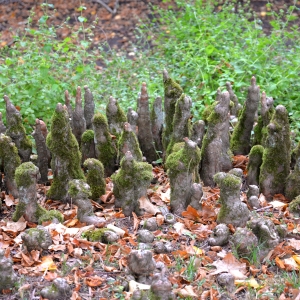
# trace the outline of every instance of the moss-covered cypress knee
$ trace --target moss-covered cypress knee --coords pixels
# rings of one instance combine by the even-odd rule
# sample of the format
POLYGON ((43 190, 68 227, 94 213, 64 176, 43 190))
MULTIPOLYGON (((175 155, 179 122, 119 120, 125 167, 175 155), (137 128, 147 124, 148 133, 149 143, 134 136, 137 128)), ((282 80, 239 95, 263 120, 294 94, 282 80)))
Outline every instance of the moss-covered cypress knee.
POLYGON ((68 185, 69 189, 68 191, 69 195, 72 199, 73 203, 78 207, 77 212, 77 216, 80 222, 85 223, 89 225, 94 225, 102 228, 105 222, 105 219, 100 217, 95 216, 92 204, 89 198, 91 195, 90 186, 84 181, 80 179, 75 179, 70 181, 68 185))
POLYGON ((249 161, 247 167, 247 184, 250 185, 259 185, 260 165, 261 167, 262 162, 262 158, 264 149, 262 145, 256 145, 251 148, 251 150, 249 154, 249 161))
POLYGON ((73 130, 73 110, 70 97, 68 90, 66 90, 65 93, 65 105, 67 109, 69 120, 70 125, 72 130, 73 130))
POLYGON ((260 96, 260 91, 259 86, 256 85, 256 80, 254 76, 251 79, 251 85, 248 90, 248 95, 244 105, 239 116, 238 122, 234 129, 231 139, 231 143, 230 146, 232 151, 234 155, 243 154, 241 155, 246 155, 250 152, 251 144, 250 140, 251 138, 251 132, 253 128, 255 117, 258 107, 260 96))
POLYGON ((137 123, 138 129, 138 140, 143 154, 146 158, 147 162, 151 163, 157 159, 155 148, 154 140, 153 140, 151 124, 149 104, 149 97, 147 91, 146 83, 142 83, 141 92, 138 99, 138 111, 137 109, 138 117, 137 123))
POLYGON ((137 133, 137 124, 138 116, 137 112, 136 112, 130 107, 129 106, 127 113, 127 120, 130 125, 131 125, 132 130, 136 135, 137 133))
POLYGON ((171 138, 171 135, 173 131, 173 117, 175 113, 175 106, 177 101, 181 96, 183 94, 183 90, 178 83, 177 83, 172 79, 170 77, 166 69, 163 72, 164 94, 164 99, 165 125, 162 136, 162 141, 165 152, 167 148, 171 138))
POLYGON ((199 120, 192 124, 191 140, 197 143, 198 146, 201 150, 204 135, 205 133, 205 123, 203 120, 199 120))
POLYGON ((25 128, 22 123, 22 118, 20 113, 11 102, 8 96, 4 95, 4 99, 6 103, 6 114, 7 126, 6 135, 10 136, 12 140, 15 144, 18 150, 18 152, 21 158, 22 162, 26 162, 30 160, 30 156, 32 151, 32 144, 29 138, 26 134, 25 128))
POLYGON ((46 139, 46 143, 52 155, 51 165, 53 176, 53 182, 47 194, 48 197, 54 199, 64 201, 68 201, 68 182, 72 179, 85 179, 84 174, 81 168, 81 155, 78 143, 73 133, 72 133, 69 121, 69 117, 65 106, 59 103, 56 107, 56 109, 52 117, 51 130, 46 139))
POLYGON ((85 84, 84 88, 85 92, 84 97, 84 117, 86 121, 86 129, 92 129, 92 119, 94 115, 95 107, 94 98, 93 100, 93 95, 89 88, 85 84))
POLYGON ((100 202, 100 197, 105 194, 106 183, 104 177, 104 168, 102 163, 98 160, 93 158, 86 159, 83 165, 86 170, 87 168, 87 177, 86 179, 91 189, 91 198, 96 201, 100 202))
POLYGON ((108 103, 106 107, 106 114, 109 130, 111 134, 115 135, 118 139, 121 134, 123 129, 123 125, 127 120, 127 118, 124 112, 115 98, 111 97, 110 97, 108 103))
POLYGON ((81 139, 82 135, 86 130, 86 121, 84 117, 84 111, 82 105, 81 89, 79 85, 77 88, 76 95, 75 108, 73 112, 73 133, 75 136, 77 140, 79 145, 81 145, 81 139))
POLYGON ((16 169, 21 163, 20 157, 19 157, 17 148, 10 137, 3 134, 0 134, 0 159, 2 160, 4 167, 5 180, 5 184, 6 188, 10 194, 12 194, 13 197, 18 198, 18 191, 17 186, 15 180, 15 171, 16 169))
POLYGON ((232 86, 230 82, 226 82, 226 88, 229 94, 230 98, 230 100, 233 104, 230 108, 230 114, 236 116, 238 116, 239 113, 242 108, 241 104, 238 101, 238 99, 234 92, 232 88, 232 86))
POLYGON ((294 169, 289 175, 287 178, 285 189, 285 195, 289 200, 293 200, 295 198, 300 195, 300 141, 295 149, 294 148, 293 155, 294 155, 295 163, 294 169))
POLYGON ((127 151, 121 162, 121 167, 118 172, 119 173, 113 175, 112 179, 114 184, 113 192, 115 196, 115 206, 122 208, 123 212, 126 216, 130 216, 134 212, 140 216, 143 212, 140 208, 139 202, 138 200, 142 197, 147 197, 147 189, 153 177, 152 172, 152 167, 150 164, 143 162, 137 162, 134 158, 130 151, 127 151))
POLYGON ((213 176, 220 171, 228 171, 232 168, 231 155, 229 147, 230 140, 229 133, 229 116, 230 104, 229 93, 226 91, 222 93, 218 89, 217 97, 207 121, 207 131, 204 137, 201 150, 201 158, 200 177, 203 181, 204 185, 210 186, 214 186, 213 176))
POLYGON ((163 151, 162 140, 162 132, 163 128, 164 116, 162 105, 162 99, 161 97, 157 97, 154 102, 151 111, 151 126, 153 138, 155 145, 156 151, 160 151, 161 152, 163 151))
POLYGON ((180 148, 176 152, 176 147, 174 147, 174 151, 169 155, 165 165, 168 169, 168 175, 170 179, 171 191, 171 195, 170 200, 171 210, 175 213, 179 215, 183 212, 192 201, 193 189, 193 184, 196 180, 199 166, 200 158, 200 149, 198 148, 196 143, 192 141, 187 138, 184 138, 184 146, 180 148))
POLYGON ((139 143, 135 134, 132 130, 132 128, 130 124, 126 122, 125 122, 123 127, 124 127, 123 131, 120 137, 118 144, 118 161, 121 161, 127 151, 130 151, 136 161, 142 161, 143 158, 142 153, 139 146, 139 143))
POLYGON ((38 181, 41 183, 46 183, 48 180, 48 163, 50 160, 50 152, 47 147, 46 144, 46 137, 48 133, 47 130, 44 133, 42 130, 47 127, 46 126, 44 122, 38 119, 36 119, 35 129, 32 135, 34 137, 36 144, 37 155, 38 155, 37 161, 37 165, 39 169, 41 176, 40 180, 38 181))
POLYGON ((96 158, 95 148, 94 135, 94 131, 92 130, 86 130, 83 134, 81 140, 81 146, 82 162, 89 158, 96 158))
POLYGON ((288 117, 288 113, 285 107, 281 105, 278 105, 275 110, 274 114, 267 128, 268 133, 262 159, 263 161, 260 170, 259 184, 261 191, 268 200, 271 200, 273 195, 279 193, 283 194, 285 186, 286 180, 290 172, 290 149, 291 145, 290 136, 290 130, 288 117))
POLYGON ((11 259, 6 257, 5 254, 5 249, 0 249, 0 290, 2 293, 2 290, 7 289, 13 288, 15 283, 18 281, 18 278, 14 272, 12 267, 13 265, 13 263, 11 259))
POLYGON ((15 174, 15 178, 18 189, 19 195, 19 202, 16 208, 16 210, 12 218, 15 222, 19 220, 22 215, 27 221, 32 222, 37 222, 39 218, 43 213, 47 211, 37 204, 37 196, 36 187, 37 181, 40 176, 39 169, 31 162, 27 162, 22 164, 16 169, 15 174))
POLYGON ((175 107, 175 113, 173 119, 173 129, 166 153, 166 158, 172 151, 172 149, 175 143, 182 142, 182 141, 184 137, 188 137, 189 138, 191 134, 191 126, 190 119, 191 115, 190 111, 192 104, 191 98, 187 96, 183 93, 177 101, 175 107))
POLYGON ((105 176, 111 176, 115 170, 117 152, 113 144, 111 135, 110 135, 107 121, 105 116, 100 113, 96 113, 92 119, 92 123, 94 132, 95 150, 96 158, 100 160, 104 166, 105 176))
POLYGON ((220 223, 231 224, 237 227, 244 227, 249 219, 250 213, 248 209, 246 204, 241 201, 240 196, 241 178, 230 173, 218 172, 214 177, 215 182, 217 183, 220 188, 220 199, 221 207, 217 217, 217 222, 220 223))

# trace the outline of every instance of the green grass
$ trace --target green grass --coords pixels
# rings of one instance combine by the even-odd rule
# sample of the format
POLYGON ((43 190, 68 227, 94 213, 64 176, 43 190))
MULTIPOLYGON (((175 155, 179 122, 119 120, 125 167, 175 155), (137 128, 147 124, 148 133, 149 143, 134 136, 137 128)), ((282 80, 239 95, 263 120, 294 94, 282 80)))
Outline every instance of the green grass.
MULTIPOLYGON (((93 37, 93 26, 86 26, 84 14, 85 7, 81 6, 80 29, 76 31, 72 30, 72 34, 63 40, 56 39, 56 32, 58 28, 48 25, 47 20, 54 11, 50 4, 44 4, 44 14, 39 21, 39 29, 33 29, 30 17, 26 31, 18 34, 13 45, 0 49, 0 95, 7 94, 15 105, 19 106, 26 124, 33 124, 36 117, 41 118, 49 124, 52 113, 58 102, 64 102, 64 90, 68 90, 74 98, 77 85, 88 85, 93 93, 98 110, 104 113, 107 100, 111 95, 117 98, 123 109, 136 106, 136 100, 142 82, 146 81, 151 99, 163 94, 161 69, 167 68, 171 76, 179 82, 186 93, 192 97, 194 118, 199 120, 206 106, 213 102, 218 87, 224 88, 226 82, 230 80, 241 104, 244 100, 251 76, 255 75, 262 90, 275 99, 275 104, 283 104, 288 109, 293 129, 300 129, 300 98, 299 94, 300 84, 298 79, 300 71, 300 35, 297 27, 288 25, 295 18, 293 14, 295 7, 287 8, 287 14, 280 13, 276 15, 269 4, 273 28, 269 36, 263 33, 261 21, 253 15, 253 21, 247 21, 252 16, 240 9, 237 13, 233 13, 233 4, 223 5, 222 10, 215 14, 212 1, 190 0, 175 0, 179 10, 159 10, 152 22, 143 21, 137 30, 137 34, 140 40, 135 60, 127 59, 125 55, 110 50, 105 52, 102 45, 97 49, 90 48, 93 37), (106 66, 102 69, 96 68, 96 60, 106 66)), ((0 104, 0 111, 5 114, 4 103, 1 95, 0 104)), ((60 27, 69 26, 66 20, 60 27)))

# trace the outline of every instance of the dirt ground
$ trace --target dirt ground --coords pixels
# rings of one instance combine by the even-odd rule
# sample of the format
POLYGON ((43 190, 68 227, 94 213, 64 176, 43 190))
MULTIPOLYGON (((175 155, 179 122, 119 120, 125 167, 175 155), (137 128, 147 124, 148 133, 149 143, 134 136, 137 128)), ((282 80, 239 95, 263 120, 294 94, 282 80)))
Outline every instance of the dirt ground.
MULTIPOLYGON (((78 19, 82 14, 87 20, 86 25, 92 24, 96 19, 93 42, 95 46, 100 42, 107 41, 112 48, 121 49, 129 48, 136 40, 135 35, 135 28, 138 22, 152 17, 155 10, 151 5, 162 7, 174 7, 171 9, 177 9, 172 0, 164 4, 162 0, 101 0, 107 3, 110 9, 114 10, 116 2, 118 2, 118 6, 114 14, 110 13, 106 8, 95 0, 71 0, 67 1, 61 0, 46 1, 42 0, 0 0, 0 48, 6 45, 12 44, 14 40, 13 36, 20 30, 26 28, 28 18, 33 11, 34 13, 32 21, 35 26, 43 14, 43 10, 48 9, 48 14, 50 15, 49 24, 59 25, 68 19, 67 23, 72 26, 78 29, 81 25, 78 19), (53 8, 49 6, 42 7, 41 4, 46 3, 53 3, 53 8), (87 8, 81 12, 79 8, 82 6, 87 8)), ((251 9, 253 9, 263 21, 265 31, 269 31, 270 27, 270 18, 267 14, 266 4, 269 2, 273 4, 275 11, 279 12, 282 9, 286 10, 291 5, 296 4, 300 9, 300 1, 291 0, 281 1, 266 1, 250 0, 251 9)), ((58 31, 58 38, 66 38, 70 33, 70 29, 65 27, 58 31)), ((247 6, 247 1, 239 0, 238 5, 247 6)), ((216 7, 216 10, 221 9, 222 5, 222 0, 216 7)), ((300 18, 300 10, 296 10, 294 13, 300 18)))

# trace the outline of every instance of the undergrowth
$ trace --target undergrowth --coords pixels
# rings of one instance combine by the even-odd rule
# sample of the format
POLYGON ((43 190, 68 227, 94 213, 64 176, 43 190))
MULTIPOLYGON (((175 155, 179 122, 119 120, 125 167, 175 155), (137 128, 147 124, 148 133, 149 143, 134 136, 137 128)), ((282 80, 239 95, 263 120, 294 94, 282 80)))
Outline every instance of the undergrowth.
MULTIPOLYGON (((16 36, 14 44, 0 49, 0 95, 7 94, 20 109, 26 124, 33 124, 36 117, 48 122, 57 103, 64 102, 64 91, 68 90, 74 97, 77 85, 88 85, 93 93, 98 110, 103 112, 108 99, 111 95, 117 98, 121 106, 126 110, 130 105, 135 109, 137 96, 142 82, 147 82, 149 94, 153 100, 158 95, 163 95, 161 70, 167 68, 171 76, 179 82, 186 93, 190 95, 193 101, 193 117, 199 120, 203 111, 214 99, 218 87, 223 87, 227 81, 231 82, 240 102, 244 101, 251 76, 255 75, 262 90, 275 99, 275 104, 284 104, 288 110, 293 129, 297 132, 300 127, 299 69, 300 65, 300 37, 297 26, 290 23, 296 18, 294 14, 296 7, 292 6, 276 14, 272 9, 272 4, 268 4, 268 14, 272 16, 272 29, 268 36, 263 31, 261 20, 247 9, 247 4, 237 10, 234 1, 230 1, 217 12, 213 1, 191 0, 175 0, 177 9, 157 10, 152 22, 142 21, 137 31, 140 42, 136 49, 135 60, 128 59, 125 53, 112 51, 106 44, 92 50, 91 45, 95 23, 87 27, 84 15, 85 6, 80 6, 81 16, 77 19, 81 25, 78 30, 72 29, 72 34, 62 40, 57 39, 57 28, 49 24, 49 18, 56 10, 49 4, 43 4, 45 14, 39 19, 39 28, 33 29, 31 16, 28 20, 26 32, 21 32, 16 36), (105 66, 99 69, 97 63, 105 66)), ((0 99, 0 111, 5 114, 4 101, 0 99)), ((67 19, 60 27, 70 26, 67 19)))

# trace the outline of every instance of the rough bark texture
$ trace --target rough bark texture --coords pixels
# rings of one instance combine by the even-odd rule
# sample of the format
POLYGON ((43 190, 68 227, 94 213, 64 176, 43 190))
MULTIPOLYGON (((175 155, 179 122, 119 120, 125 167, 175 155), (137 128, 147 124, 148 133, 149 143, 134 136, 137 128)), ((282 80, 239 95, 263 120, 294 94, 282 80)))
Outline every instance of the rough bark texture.
POLYGON ((94 131, 89 129, 84 132, 81 139, 81 146, 82 162, 89 158, 96 158, 95 146, 94 137, 94 131))
POLYGON ((86 180, 88 185, 90 186, 91 192, 91 198, 95 201, 100 202, 100 197, 105 194, 106 188, 106 183, 104 177, 104 169, 103 165, 99 160, 92 158, 90 158, 85 161, 83 165, 87 172, 86 180))
POLYGON ((190 119, 191 115, 190 111, 192 104, 191 98, 187 96, 183 93, 177 101, 175 107, 175 113, 173 119, 173 129, 166 153, 166 159, 169 154, 171 154, 173 150, 173 146, 177 143, 182 142, 182 141, 184 137, 188 137, 189 138, 191 134, 191 126, 190 119))
POLYGON ((40 176, 39 169, 31 162, 27 162, 20 165, 15 171, 15 180, 18 188, 19 196, 19 203, 17 204, 15 212, 12 218, 15 222, 19 220, 22 215, 26 221, 33 222, 37 222, 39 218, 42 214, 47 211, 37 204, 36 184, 40 176))
POLYGON ((255 248, 257 248, 258 244, 258 240, 256 236, 250 229, 246 228, 237 228, 231 239, 231 242, 235 248, 238 254, 243 257, 244 256, 251 255, 251 254, 255 248))
POLYGON ((162 99, 161 97, 157 97, 154 102, 152 107, 151 114, 151 127, 152 131, 153 139, 155 143, 155 147, 156 151, 160 151, 161 152, 163 151, 162 140, 162 133, 163 129, 164 115, 162 107, 162 99))
POLYGON ((73 130, 73 110, 71 102, 70 97, 68 90, 66 90, 65 93, 65 105, 67 108, 68 116, 70 125, 72 130, 73 130))
POLYGON ((265 144, 267 136, 267 125, 269 124, 272 117, 274 113, 274 107, 273 105, 274 101, 272 97, 267 97, 265 92, 263 90, 261 97, 261 114, 258 119, 257 125, 254 128, 254 139, 253 143, 254 145, 259 144, 263 146, 265 146, 265 144))
POLYGON ((249 154, 249 161, 247 167, 247 184, 250 185, 259 185, 260 165, 261 167, 262 162, 262 158, 264 149, 261 145, 256 145, 251 148, 251 150, 249 154))
POLYGON ((115 207, 122 207, 123 212, 126 216, 130 216, 134 212, 139 215, 140 215, 144 212, 140 209, 138 200, 142 197, 147 197, 147 189, 153 177, 152 174, 152 167, 150 164, 143 162, 138 162, 135 160, 130 152, 127 152, 123 158, 121 162, 121 167, 116 175, 115 173, 112 178, 114 185, 113 191, 115 196, 115 207))
POLYGON ((94 133, 95 148, 96 158, 100 160, 103 164, 105 172, 105 176, 111 176, 115 170, 117 152, 113 144, 111 136, 109 132, 107 120, 106 120, 105 116, 100 113, 96 113, 94 116, 92 121, 94 133))
POLYGON ((232 168, 231 155, 229 147, 230 142, 229 129, 229 114, 230 104, 229 93, 218 90, 217 97, 207 121, 207 131, 204 137, 201 152, 201 160, 200 177, 205 186, 214 186, 213 176, 217 173, 222 171, 226 172, 232 168))
POLYGON ((292 171, 287 178, 286 182, 285 191, 285 195, 289 200, 293 200, 295 198, 300 195, 300 141, 295 149, 294 148, 293 154, 295 161, 294 170, 292 170, 292 171))
POLYGON ((231 149, 234 155, 239 155, 237 154, 246 155, 249 153, 251 146, 250 140, 251 136, 251 131, 252 131, 258 107, 260 96, 260 91, 259 86, 256 85, 256 80, 254 76, 251 79, 251 85, 248 90, 248 95, 243 108, 240 114, 238 123, 235 127, 231 139, 231 149))
POLYGON ((230 101, 232 101, 232 104, 230 108, 230 114, 236 116, 238 116, 239 112, 242 108, 241 104, 238 101, 238 99, 236 95, 235 95, 230 82, 226 82, 226 88, 228 92, 230 97, 230 101))
POLYGON ((23 245, 27 250, 29 252, 33 250, 47 250, 48 248, 52 243, 52 239, 50 234, 47 229, 46 229, 42 226, 38 225, 36 228, 32 228, 28 229, 23 233, 22 232, 21 238, 23 242, 23 245))
POLYGON ((102 228, 105 223, 105 219, 95 216, 92 204, 89 198, 91 196, 90 187, 87 183, 80 179, 74 179, 69 182, 69 188, 68 192, 71 198, 73 203, 77 206, 77 216, 80 222, 85 223, 88 225, 94 225, 102 228))
POLYGON ((52 285, 46 287, 41 290, 41 296, 49 300, 66 300, 71 299, 71 293, 72 295, 71 289, 66 279, 62 278, 56 278, 55 280, 54 278, 52 285))
POLYGON ((82 135, 86 130, 86 121, 84 117, 84 111, 82 105, 81 89, 78 85, 77 89, 76 94, 75 108, 73 112, 73 133, 75 136, 77 140, 79 145, 81 145, 81 139, 82 135))
POLYGON ((0 134, 3 133, 3 135, 6 131, 6 127, 3 122, 2 118, 2 114, 0 111, 0 134))
POLYGON ((4 95, 4 99, 6 103, 6 116, 7 126, 6 135, 10 136, 12 140, 15 144, 18 149, 18 152, 21 158, 22 162, 27 162, 30 160, 30 156, 32 151, 32 144, 28 136, 27 138, 25 129, 22 123, 22 118, 20 113, 11 102, 8 96, 4 95))
POLYGON ((81 155, 77 141, 71 130, 67 110, 59 102, 52 117, 51 130, 47 137, 46 142, 47 146, 52 154, 51 165, 53 176, 53 182, 47 194, 48 197, 54 199, 64 201, 68 201, 68 184, 71 179, 84 179, 84 174, 81 168, 81 155))
POLYGON ((197 210, 201 210, 202 206, 201 202, 203 194, 203 192, 202 185, 199 183, 193 183, 191 189, 191 196, 189 205, 196 209, 197 210))
POLYGON ((149 97, 147 92, 146 83, 143 83, 142 86, 140 95, 138 99, 138 118, 137 122, 138 130, 138 138, 141 150, 147 161, 151 163, 158 158, 156 153, 155 148, 154 142, 152 134, 150 114, 149 103, 149 97))
POLYGON ((168 170, 168 175, 170 179, 171 191, 170 200, 171 210, 176 214, 180 215, 187 207, 191 202, 192 188, 197 176, 198 169, 200 160, 200 149, 198 148, 196 143, 192 141, 187 138, 184 138, 184 143, 182 147, 177 151, 172 152, 169 156, 166 162, 166 166, 168 170))
POLYGON ((175 106, 177 101, 183 93, 183 91, 179 84, 174 81, 174 80, 170 78, 168 73, 165 69, 163 72, 164 94, 164 104, 165 120, 164 125, 165 125, 162 136, 162 142, 164 150, 166 150, 170 141, 172 132, 173 132, 173 117, 175 113, 175 106))
POLYGON ((290 138, 290 130, 288 117, 288 113, 284 106, 278 105, 275 110, 275 112, 268 126, 267 125, 268 134, 263 154, 263 161, 260 170, 259 184, 261 192, 263 193, 267 200, 271 200, 273 195, 278 193, 283 194, 285 186, 286 180, 290 172, 290 149, 291 145, 290 138))
POLYGON ((17 186, 15 180, 15 171, 16 169, 21 163, 20 157, 19 157, 17 148, 10 137, 3 134, 0 134, 0 159, 1 159, 4 166, 5 180, 5 185, 8 192, 10 195, 11 193, 14 198, 18 198, 18 191, 17 186))
POLYGON ((37 153, 38 157, 37 158, 37 164, 41 176, 39 181, 37 182, 42 183, 47 183, 48 181, 48 164, 50 160, 50 152, 47 147, 46 144, 46 139, 47 133, 43 132, 43 128, 45 128, 45 124, 42 120, 36 119, 35 129, 32 134, 35 140, 37 153))
POLYGON ((205 133, 205 123, 203 120, 199 120, 192 124, 191 140, 197 143, 197 145, 201 150, 204 135, 205 133))
POLYGON ((248 204, 249 204, 251 208, 258 208, 260 207, 259 198, 260 190, 259 192, 259 187, 256 185, 249 185, 249 188, 247 194, 247 198, 248 204))
POLYGON ((110 97, 108 103, 106 107, 106 114, 108 122, 108 125, 110 133, 114 135, 118 138, 122 132, 124 123, 125 122, 127 121, 126 115, 119 105, 116 99, 112 97, 110 97))
POLYGON ((244 227, 246 224, 250 216, 250 213, 245 203, 241 202, 240 196, 241 178, 229 173, 219 172, 214 177, 215 182, 219 185, 220 189, 220 199, 221 207, 217 217, 217 222, 220 223, 231 224, 237 227, 244 227))
POLYGON ((121 160, 124 156, 126 152, 130 151, 133 157, 136 161, 142 161, 143 159, 142 151, 141 151, 138 140, 135 133, 132 131, 132 127, 129 123, 125 122, 123 126, 123 131, 120 137, 118 144, 118 161, 122 161, 121 160))
POLYGON ((172 285, 165 273, 164 269, 162 272, 154 274, 151 286, 150 291, 154 297, 157 297, 154 299, 167 300, 175 300, 176 298, 172 291, 172 285))
POLYGON ((278 245, 280 241, 280 237, 272 220, 270 219, 265 218, 261 217, 252 218, 250 222, 249 220, 248 226, 253 232, 257 237, 259 242, 263 243, 263 247, 268 249, 269 250, 274 248, 278 245))
POLYGON ((138 116, 137 112, 136 112, 130 107, 129 106, 127 113, 127 120, 130 125, 131 125, 132 130, 136 135, 137 133, 137 124, 138 116))
POLYGON ((154 259, 153 260, 152 252, 148 250, 132 250, 128 257, 128 267, 134 276, 138 276, 140 275, 147 276, 151 274, 155 269, 156 267, 156 263, 154 259))
POLYGON ((4 249, 0 249, 0 291, 7 289, 13 288, 18 279, 12 268, 13 264, 12 260, 10 258, 6 258, 5 255, 5 251, 4 249))
POLYGON ((212 236, 208 239, 208 244, 211 246, 223 246, 228 243, 230 235, 230 231, 226 224, 219 224, 214 228, 212 236))
POLYGON ((93 100, 93 95, 89 88, 85 84, 84 88, 85 92, 84 97, 84 116, 86 123, 86 129, 92 129, 92 119, 94 115, 95 107, 94 98, 93 100))

